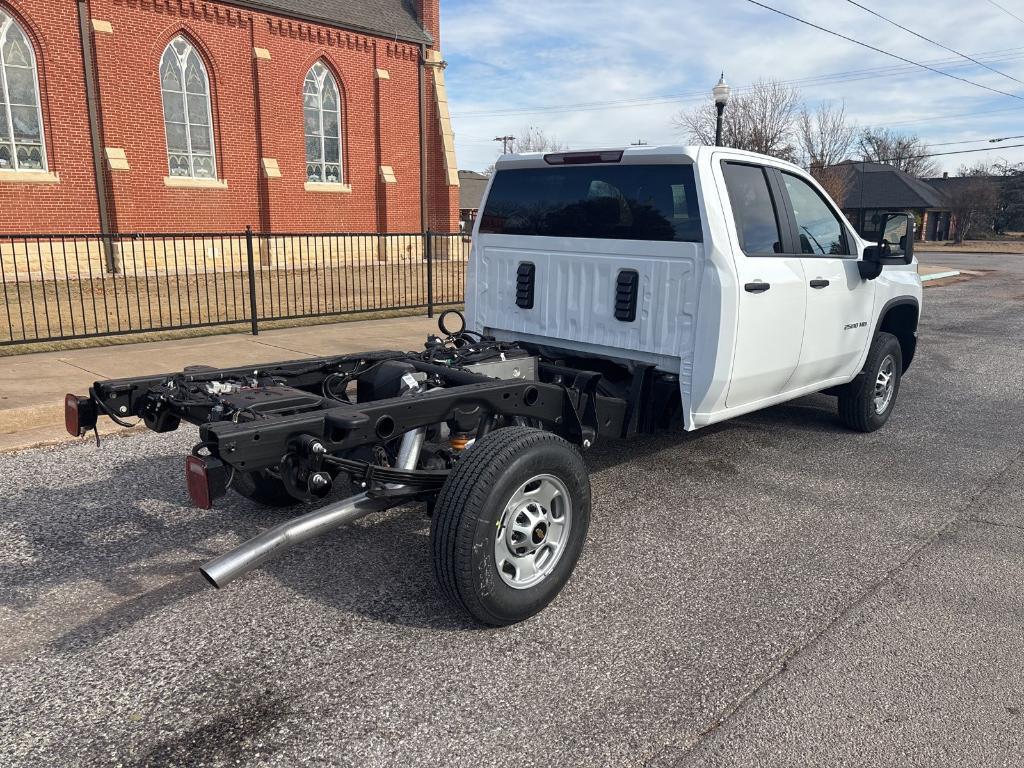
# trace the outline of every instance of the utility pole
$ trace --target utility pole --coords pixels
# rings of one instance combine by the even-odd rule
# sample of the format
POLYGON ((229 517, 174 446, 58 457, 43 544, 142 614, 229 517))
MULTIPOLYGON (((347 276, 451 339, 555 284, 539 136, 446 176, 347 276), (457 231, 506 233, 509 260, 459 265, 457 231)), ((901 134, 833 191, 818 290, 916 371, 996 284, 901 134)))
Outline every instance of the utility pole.
POLYGON ((510 135, 503 136, 497 137, 493 140, 497 142, 499 141, 503 143, 503 154, 510 154, 512 146, 512 143, 515 139, 515 137, 510 135))

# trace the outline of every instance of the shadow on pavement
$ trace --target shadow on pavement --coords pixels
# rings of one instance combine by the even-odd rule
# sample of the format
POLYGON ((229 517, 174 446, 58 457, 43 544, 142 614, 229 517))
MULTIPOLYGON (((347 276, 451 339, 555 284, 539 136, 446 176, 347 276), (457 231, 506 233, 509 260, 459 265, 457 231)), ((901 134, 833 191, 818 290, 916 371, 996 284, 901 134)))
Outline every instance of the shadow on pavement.
MULTIPOLYGON (((177 453, 129 460, 115 467, 113 475, 81 485, 30 488, 8 499, 10 511, 6 519, 27 535, 27 549, 39 555, 26 562, 10 561, 0 567, 0 604, 16 611, 57 611, 63 631, 52 640, 55 651, 72 652, 92 645, 170 606, 209 589, 197 573, 198 566, 231 546, 287 519, 297 511, 264 509, 232 493, 219 502, 219 508, 208 512, 189 507, 182 479, 182 456, 177 453), (67 587, 92 594, 82 609, 49 606, 70 598, 49 594, 67 587), (96 605, 111 605, 96 616, 96 605)), ((435 585, 429 539, 429 520, 420 506, 386 512, 303 545, 262 569, 275 581, 339 612, 385 623, 454 631, 480 631, 480 627, 450 605, 435 585)), ((722 482, 735 482, 742 468, 701 454, 700 440, 724 431, 736 430, 768 448, 784 438, 777 425, 813 432, 844 432, 836 417, 833 398, 813 396, 689 434, 680 429, 627 441, 602 441, 585 455, 593 474, 686 445, 694 460, 671 458, 681 472, 705 472, 722 482)), ((280 594, 268 595, 266 588, 251 587, 254 600, 280 600, 280 594)), ((244 589, 255 573, 229 586, 228 590, 244 589)))

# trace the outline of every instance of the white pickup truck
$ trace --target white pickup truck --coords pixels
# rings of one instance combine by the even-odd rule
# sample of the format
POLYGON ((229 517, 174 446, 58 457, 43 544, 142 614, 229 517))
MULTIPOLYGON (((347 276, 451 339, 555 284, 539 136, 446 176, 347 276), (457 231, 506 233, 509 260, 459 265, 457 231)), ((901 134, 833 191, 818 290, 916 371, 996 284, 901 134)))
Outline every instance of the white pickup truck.
POLYGON ((841 420, 856 431, 881 428, 892 412, 902 377, 914 357, 922 288, 913 260, 913 222, 907 214, 878 214, 876 243, 862 240, 815 181, 799 168, 768 157, 716 148, 640 148, 503 157, 499 161, 474 232, 463 327, 451 328, 451 310, 439 319, 443 337, 430 337, 422 351, 365 353, 218 369, 202 366, 157 376, 96 382, 87 396, 68 395, 64 404, 68 431, 82 436, 104 415, 119 423, 134 415, 156 432, 173 431, 184 421, 198 426, 200 441, 186 459, 186 483, 194 505, 207 509, 229 489, 256 503, 280 506, 322 503, 340 486, 354 494, 283 522, 200 568, 209 583, 220 588, 300 542, 377 511, 425 502, 431 522, 431 551, 437 583, 452 602, 486 625, 506 625, 534 615, 554 599, 571 575, 586 540, 591 509, 589 476, 580 452, 605 439, 630 439, 679 424, 690 430, 813 392, 837 395, 841 420))
POLYGON ((913 224, 908 214, 881 215, 879 242, 864 242, 817 182, 799 167, 767 156, 714 147, 633 147, 623 150, 505 156, 498 161, 475 227, 466 296, 468 327, 496 337, 626 363, 644 362, 679 378, 682 422, 688 431, 820 390, 838 395, 840 417, 848 427, 866 432, 884 425, 894 406, 901 378, 914 357, 922 288, 912 254, 913 224))

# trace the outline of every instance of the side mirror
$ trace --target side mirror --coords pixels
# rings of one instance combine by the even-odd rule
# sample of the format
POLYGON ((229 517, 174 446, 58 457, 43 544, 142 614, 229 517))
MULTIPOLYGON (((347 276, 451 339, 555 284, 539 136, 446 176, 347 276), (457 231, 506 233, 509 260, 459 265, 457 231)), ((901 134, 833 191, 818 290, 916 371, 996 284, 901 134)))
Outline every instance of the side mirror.
POLYGON ((890 265, 910 265, 913 260, 913 251, 915 222, 911 214, 890 212, 881 215, 878 241, 875 245, 866 247, 861 264, 861 275, 867 279, 873 279, 879 275, 883 266, 890 265))

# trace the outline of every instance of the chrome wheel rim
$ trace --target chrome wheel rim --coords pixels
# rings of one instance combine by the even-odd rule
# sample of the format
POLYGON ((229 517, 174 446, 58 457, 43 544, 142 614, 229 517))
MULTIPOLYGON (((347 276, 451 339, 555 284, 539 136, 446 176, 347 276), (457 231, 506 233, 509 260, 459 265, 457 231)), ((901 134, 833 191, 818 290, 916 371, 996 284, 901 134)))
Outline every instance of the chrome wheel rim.
POLYGON ((887 355, 883 360, 879 368, 876 378, 873 401, 876 414, 881 415, 888 409, 892 400, 895 388, 895 358, 891 355, 887 355))
POLYGON ((572 506, 568 489, 560 479, 547 473, 533 477, 518 488, 507 502, 497 522, 497 532, 494 545, 495 563, 500 577, 505 584, 515 589, 528 589, 542 582, 556 567, 566 548, 571 524, 572 506))

